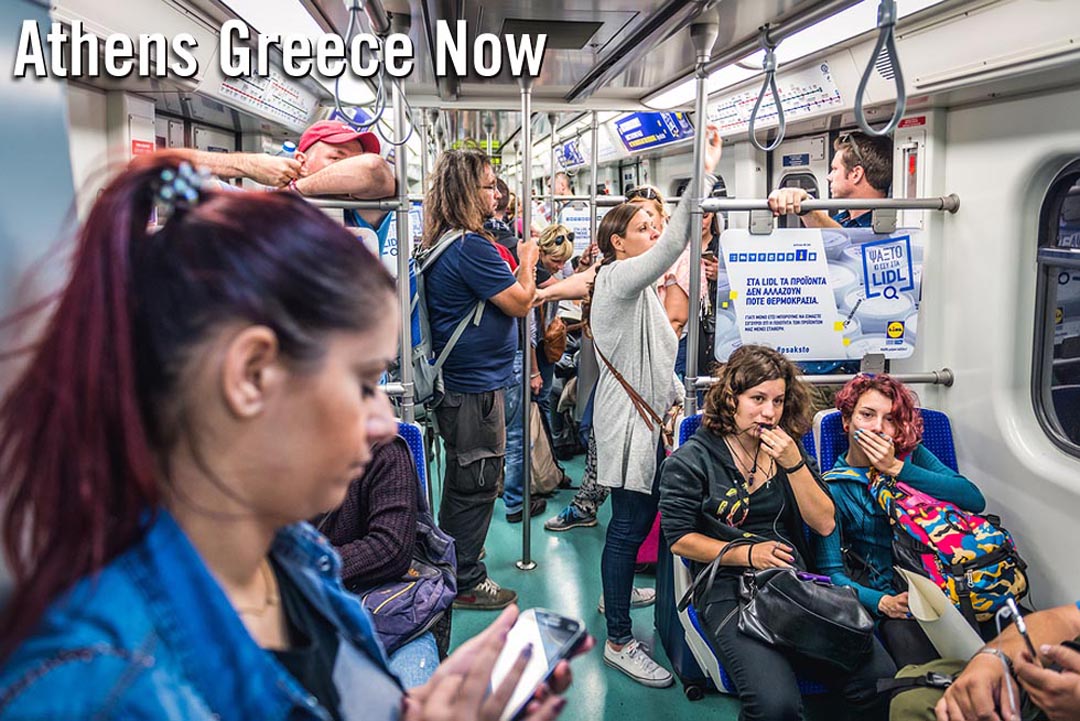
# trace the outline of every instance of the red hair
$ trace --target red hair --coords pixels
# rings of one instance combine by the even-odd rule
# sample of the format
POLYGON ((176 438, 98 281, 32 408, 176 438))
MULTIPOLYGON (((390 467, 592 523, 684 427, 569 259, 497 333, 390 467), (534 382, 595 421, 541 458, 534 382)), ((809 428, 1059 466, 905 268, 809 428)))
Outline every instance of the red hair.
POLYGON ((923 430, 922 417, 918 410, 914 396, 904 384, 887 375, 859 374, 845 385, 836 395, 835 404, 845 422, 850 422, 859 399, 868 391, 878 391, 892 402, 891 414, 897 430, 893 439, 897 458, 907 457, 921 441, 923 430))
POLYGON ((0 618, 0 661, 30 633, 49 604, 81 578, 95 573, 141 539, 160 501, 159 479, 167 479, 163 460, 183 425, 176 412, 181 372, 197 345, 224 323, 239 320, 272 328, 286 357, 301 363, 321 359, 326 333, 337 330, 365 331, 392 297, 394 282, 372 255, 350 233, 293 193, 201 192, 197 205, 179 210, 155 233, 146 229, 165 170, 176 173, 182 159, 164 151, 139 158, 100 194, 79 234, 71 275, 28 365, 0 406, 0 486, 2 542, 15 579, 14 594, 0 618))

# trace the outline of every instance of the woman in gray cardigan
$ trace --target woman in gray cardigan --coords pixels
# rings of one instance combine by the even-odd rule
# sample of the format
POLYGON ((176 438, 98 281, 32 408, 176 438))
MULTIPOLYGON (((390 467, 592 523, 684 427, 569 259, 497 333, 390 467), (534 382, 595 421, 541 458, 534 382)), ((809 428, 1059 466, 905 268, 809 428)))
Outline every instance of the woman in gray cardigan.
MULTIPOLYGON (((678 342, 657 294, 656 283, 679 256, 689 241, 691 203, 681 201, 663 234, 657 232, 644 208, 629 203, 615 208, 605 216, 598 231, 597 244, 604 257, 592 287, 588 309, 596 349, 650 407, 662 416, 673 404, 682 400, 683 390, 673 374, 678 342)), ((658 427, 650 429, 632 402, 629 393, 599 357, 600 373, 594 408, 598 483, 612 488, 612 517, 607 532, 601 567, 608 636, 604 654, 605 662, 646 686, 665 687, 673 682, 672 674, 655 663, 633 637, 629 613, 635 559, 640 544, 648 534, 657 512, 658 494, 655 473, 665 454, 658 427)), ((708 127, 704 162, 708 188, 715 182, 712 174, 721 156, 721 140, 715 126, 708 127)))

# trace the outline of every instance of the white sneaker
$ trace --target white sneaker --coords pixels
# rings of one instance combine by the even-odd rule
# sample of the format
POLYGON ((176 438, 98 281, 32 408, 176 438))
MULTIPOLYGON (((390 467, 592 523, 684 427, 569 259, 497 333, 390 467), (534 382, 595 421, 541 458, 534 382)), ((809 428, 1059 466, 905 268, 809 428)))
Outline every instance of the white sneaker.
MULTIPOLYGON (((644 587, 633 587, 631 595, 631 608, 637 608, 649 606, 655 603, 656 593, 655 589, 644 587)), ((601 593, 597 608, 599 613, 604 614, 605 610, 604 596, 601 593)))
POLYGON ((653 660, 648 654, 646 648, 634 638, 624 645, 621 651, 615 651, 609 643, 605 642, 604 655, 605 664, 621 671, 635 681, 649 687, 662 688, 672 685, 674 681, 673 675, 653 660))

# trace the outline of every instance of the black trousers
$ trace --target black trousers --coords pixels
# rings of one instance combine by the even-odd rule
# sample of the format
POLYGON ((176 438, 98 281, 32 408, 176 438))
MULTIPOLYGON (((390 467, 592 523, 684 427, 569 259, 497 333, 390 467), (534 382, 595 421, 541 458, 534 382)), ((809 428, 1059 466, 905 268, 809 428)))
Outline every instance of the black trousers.
POLYGON ((503 389, 476 394, 465 394, 448 391, 436 409, 437 424, 444 442, 446 468, 439 512, 439 526, 456 541, 458 592, 469 591, 487 577, 486 567, 478 558, 485 542, 496 498, 503 481, 506 446, 505 409, 503 389))
MULTIPOLYGON (((704 611, 705 629, 711 645, 723 666, 734 682, 741 702, 740 721, 794 721, 803 718, 804 712, 796 676, 820 682, 842 695, 849 716, 864 721, 887 718, 887 698, 876 693, 876 680, 895 676, 896 668, 880 643, 875 638, 870 654, 852 672, 767 645, 741 633, 738 629, 737 613, 720 629, 720 625, 737 606, 736 600, 717 600, 706 603, 704 611)), ((830 714, 829 718, 844 718, 843 713, 830 714)))
POLYGON ((898 668, 910 665, 921 665, 938 659, 940 656, 916 620, 885 618, 879 624, 880 636, 886 649, 898 668))

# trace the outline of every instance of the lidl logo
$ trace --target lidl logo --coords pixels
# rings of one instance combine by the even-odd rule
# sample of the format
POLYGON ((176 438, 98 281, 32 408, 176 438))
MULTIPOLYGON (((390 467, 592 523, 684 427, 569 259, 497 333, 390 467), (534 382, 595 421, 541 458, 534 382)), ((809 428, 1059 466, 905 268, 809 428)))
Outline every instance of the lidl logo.
POLYGON ((1063 321, 1063 309, 1059 307, 1055 309, 1055 324, 1061 325, 1063 321))
POLYGON ((905 328, 904 322, 900 321, 891 321, 887 327, 887 336, 891 339, 898 339, 903 337, 905 328))

